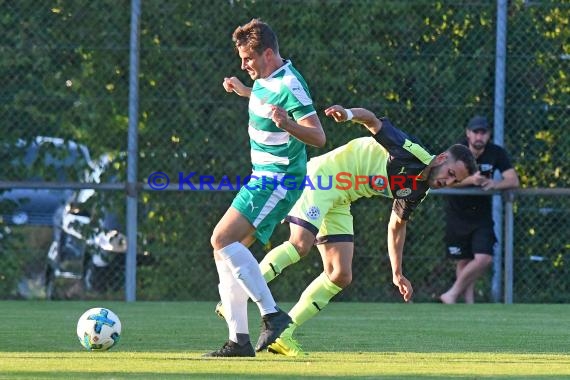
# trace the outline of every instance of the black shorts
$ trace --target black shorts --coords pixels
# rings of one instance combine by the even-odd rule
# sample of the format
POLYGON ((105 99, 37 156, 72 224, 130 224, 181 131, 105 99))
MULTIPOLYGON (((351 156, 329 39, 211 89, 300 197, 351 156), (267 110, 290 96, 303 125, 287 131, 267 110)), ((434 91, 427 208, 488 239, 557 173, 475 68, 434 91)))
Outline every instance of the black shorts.
POLYGON ((497 241, 493 227, 487 226, 462 226, 460 229, 455 223, 448 223, 446 228, 445 241, 447 256, 454 259, 473 259, 475 253, 482 254, 493 255, 495 245, 497 241))

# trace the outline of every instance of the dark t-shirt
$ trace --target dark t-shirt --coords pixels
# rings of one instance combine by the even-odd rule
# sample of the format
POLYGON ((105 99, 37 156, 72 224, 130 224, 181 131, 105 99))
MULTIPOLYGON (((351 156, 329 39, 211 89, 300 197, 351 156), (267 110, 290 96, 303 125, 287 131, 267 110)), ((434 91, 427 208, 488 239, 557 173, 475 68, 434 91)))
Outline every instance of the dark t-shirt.
MULTIPOLYGON (((446 205, 445 209, 447 223, 454 223, 458 221, 469 222, 470 224, 493 225, 492 214, 492 196, 468 195, 463 195, 451 196, 446 196, 446 205)), ((513 167, 505 149, 493 143, 488 143, 483 153, 476 159, 480 173, 488 178, 492 178, 495 171, 497 170, 501 173, 513 167)), ((467 145, 467 141, 463 141, 462 144, 467 145)))

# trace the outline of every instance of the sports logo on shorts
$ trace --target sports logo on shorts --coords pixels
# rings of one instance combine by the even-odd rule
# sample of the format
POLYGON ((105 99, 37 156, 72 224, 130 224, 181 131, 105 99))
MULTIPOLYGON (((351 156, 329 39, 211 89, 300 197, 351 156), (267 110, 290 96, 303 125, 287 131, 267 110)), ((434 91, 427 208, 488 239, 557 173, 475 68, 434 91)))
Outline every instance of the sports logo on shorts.
POLYGON ((402 188, 396 192, 396 195, 399 197, 405 197, 409 196, 412 192, 413 191, 409 188, 402 188))
POLYGON ((316 206, 312 206, 307 209, 306 213, 305 213, 308 218, 312 220, 315 220, 319 218, 321 213, 319 208, 316 206))
POLYGON ((456 256, 461 255, 461 248, 459 247, 453 246, 449 246, 448 249, 448 253, 451 255, 456 256))

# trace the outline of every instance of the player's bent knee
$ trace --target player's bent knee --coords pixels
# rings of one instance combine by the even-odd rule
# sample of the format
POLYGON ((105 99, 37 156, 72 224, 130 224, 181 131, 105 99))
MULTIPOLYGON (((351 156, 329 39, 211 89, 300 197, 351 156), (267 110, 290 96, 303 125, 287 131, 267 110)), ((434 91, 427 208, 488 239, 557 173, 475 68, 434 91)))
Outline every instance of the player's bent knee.
POLYGON ((215 251, 219 250, 225 247, 231 243, 227 241, 227 239, 222 234, 218 233, 217 233, 215 229, 214 231, 210 238, 210 242, 213 249, 215 251))
POLYGON ((336 285, 342 288, 345 288, 352 283, 352 273, 339 272, 335 273, 334 272, 329 275, 328 276, 331 282, 332 282, 336 285))
POLYGON ((219 240, 217 235, 214 230, 214 232, 210 238, 210 243, 214 250, 215 251, 219 249, 218 247, 220 245, 218 244, 219 240))
POLYGON ((311 249, 313 245, 313 242, 309 243, 302 240, 290 240, 289 242, 291 243, 301 258, 307 256, 311 249))

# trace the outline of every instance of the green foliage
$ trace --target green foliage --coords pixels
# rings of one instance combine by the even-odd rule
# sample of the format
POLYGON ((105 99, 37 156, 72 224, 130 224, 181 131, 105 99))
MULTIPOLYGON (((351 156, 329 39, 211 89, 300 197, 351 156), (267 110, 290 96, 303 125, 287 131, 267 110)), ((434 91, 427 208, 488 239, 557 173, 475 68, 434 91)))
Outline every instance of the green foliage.
POLYGON ((14 254, 17 247, 14 243, 18 240, 10 235, 11 231, 8 228, 4 228, 0 242, 0 298, 5 299, 14 297, 17 284, 21 277, 22 271, 25 262, 26 256, 14 254))
POLYGON ((39 273, 42 273, 45 269, 43 265, 44 261, 43 255, 47 250, 51 236, 51 230, 38 227, 29 227, 15 226, 11 227, 3 226, 0 233, 0 299, 17 299, 21 296, 18 292, 18 285, 23 283, 27 279, 31 281, 38 280, 34 277, 39 273))

